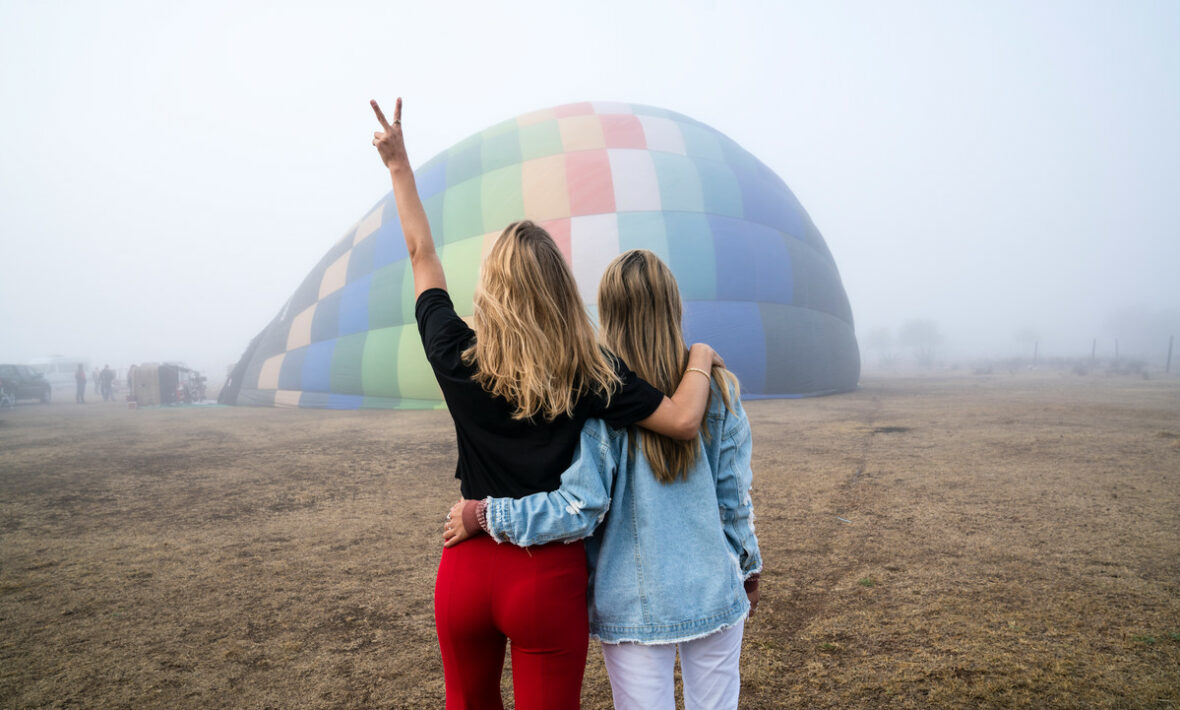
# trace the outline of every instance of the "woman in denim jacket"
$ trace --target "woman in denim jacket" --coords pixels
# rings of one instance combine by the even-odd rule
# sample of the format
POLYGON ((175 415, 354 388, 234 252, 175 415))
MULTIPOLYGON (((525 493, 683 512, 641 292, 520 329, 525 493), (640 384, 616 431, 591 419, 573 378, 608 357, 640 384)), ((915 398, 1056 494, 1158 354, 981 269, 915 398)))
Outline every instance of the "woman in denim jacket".
MULTIPOLYGON (((483 529, 497 541, 527 546, 586 538, 600 528, 586 543, 589 571, 588 609, 591 636, 601 639, 616 708, 673 709, 673 670, 679 648, 687 708, 736 708, 740 689, 739 660, 744 620, 758 602, 757 584, 762 563, 753 525, 750 427, 738 397, 737 379, 719 366, 711 374, 689 367, 711 380, 711 395, 699 438, 687 445, 637 430, 614 430, 596 418, 585 423, 574 461, 562 476, 560 489, 519 498, 489 498, 482 501, 461 501, 451 512, 457 524, 443 533, 448 547, 483 529)), ((645 379, 661 390, 681 378, 687 353, 680 330, 681 305, 677 285, 667 266, 649 251, 632 250, 613 260, 600 285, 598 303, 604 343, 645 379)))

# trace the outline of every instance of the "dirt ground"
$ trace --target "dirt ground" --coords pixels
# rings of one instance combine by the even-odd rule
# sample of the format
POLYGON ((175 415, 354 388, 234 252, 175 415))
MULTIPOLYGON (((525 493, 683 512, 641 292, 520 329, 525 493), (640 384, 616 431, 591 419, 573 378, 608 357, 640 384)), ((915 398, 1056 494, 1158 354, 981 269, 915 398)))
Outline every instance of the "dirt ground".
MULTIPOLYGON (((761 607, 747 628, 742 664, 744 708, 947 707, 1173 708, 1180 705, 1180 380, 1006 372, 995 376, 866 378, 855 393, 825 398, 748 402, 754 432, 757 530, 766 563, 761 607)), ((0 411, 0 707, 14 708, 442 708, 444 693, 432 617, 432 590, 443 516, 456 495, 453 432, 446 412, 339 412, 208 407, 129 410, 115 403, 79 406, 62 402, 0 411)), ((610 708, 610 692, 600 654, 592 643, 583 694, 585 708, 610 708)), ((505 670, 505 700, 511 706, 510 668, 505 670)))

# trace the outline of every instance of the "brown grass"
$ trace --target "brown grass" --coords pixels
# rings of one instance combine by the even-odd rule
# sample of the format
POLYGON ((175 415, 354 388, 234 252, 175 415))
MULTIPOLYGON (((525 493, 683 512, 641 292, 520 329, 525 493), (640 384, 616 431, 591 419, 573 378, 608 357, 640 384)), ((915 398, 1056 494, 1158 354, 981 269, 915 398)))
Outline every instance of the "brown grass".
MULTIPOLYGON (((748 625, 743 660, 743 708, 1071 707, 1170 708, 1180 703, 1180 381, 1023 374, 991 377, 868 379, 856 393, 820 399, 748 403, 754 430, 758 532, 767 565, 759 614, 748 625)), ((429 708, 443 705, 442 674, 432 621, 432 592, 442 517, 457 492, 451 422, 444 412, 335 412, 218 408, 127 410, 116 405, 28 404, 0 414, 0 706, 8 708, 429 708)), ((599 653, 592 644, 583 696, 585 708, 609 708, 611 696, 599 653)))

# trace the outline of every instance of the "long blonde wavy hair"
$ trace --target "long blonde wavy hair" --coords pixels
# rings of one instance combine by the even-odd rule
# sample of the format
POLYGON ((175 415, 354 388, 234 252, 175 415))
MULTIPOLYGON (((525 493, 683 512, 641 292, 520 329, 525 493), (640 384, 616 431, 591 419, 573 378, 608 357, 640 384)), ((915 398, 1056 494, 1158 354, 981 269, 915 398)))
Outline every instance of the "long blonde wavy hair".
POLYGON ((596 340, 594 330, 582 301, 572 273, 553 239, 543 228, 528 220, 506 226, 485 259, 474 301, 475 342, 461 354, 464 362, 475 367, 474 380, 490 393, 505 398, 516 407, 512 418, 520 420, 541 416, 549 422, 561 415, 570 416, 579 398, 596 393, 608 401, 622 382, 596 340))
MULTIPOLYGON (((608 266, 599 285, 598 306, 601 339, 604 345, 623 359, 635 373, 669 397, 674 394, 686 370, 689 354, 681 329, 682 305, 676 280, 665 263, 649 250, 630 250, 616 257, 608 266)), ((667 484, 685 476, 695 462, 699 448, 696 440, 680 441, 633 427, 631 433, 632 444, 638 438, 642 443, 644 453, 657 479, 667 484)), ((732 411, 731 388, 738 393, 738 380, 726 368, 714 367, 712 373, 726 407, 732 411)))

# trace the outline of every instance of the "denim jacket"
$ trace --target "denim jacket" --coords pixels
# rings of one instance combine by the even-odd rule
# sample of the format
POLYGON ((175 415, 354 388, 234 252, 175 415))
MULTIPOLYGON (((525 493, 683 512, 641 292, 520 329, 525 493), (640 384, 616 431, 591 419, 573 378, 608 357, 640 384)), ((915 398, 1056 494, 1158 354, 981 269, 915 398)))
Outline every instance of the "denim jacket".
POLYGON ((750 609, 742 581, 761 569, 762 563, 753 523, 750 426, 739 400, 733 397, 733 413, 726 409, 714 382, 705 424, 709 436, 698 437, 699 455, 687 476, 672 483, 660 483, 654 476, 638 442, 631 446, 627 432, 613 430, 600 420, 588 420, 582 431, 579 446, 571 465, 562 475, 560 489, 518 499, 489 497, 486 512, 488 527, 496 540, 526 546, 591 537, 586 543, 589 572, 588 606, 591 635, 606 643, 635 642, 649 644, 684 642, 727 628, 744 618, 750 609))

